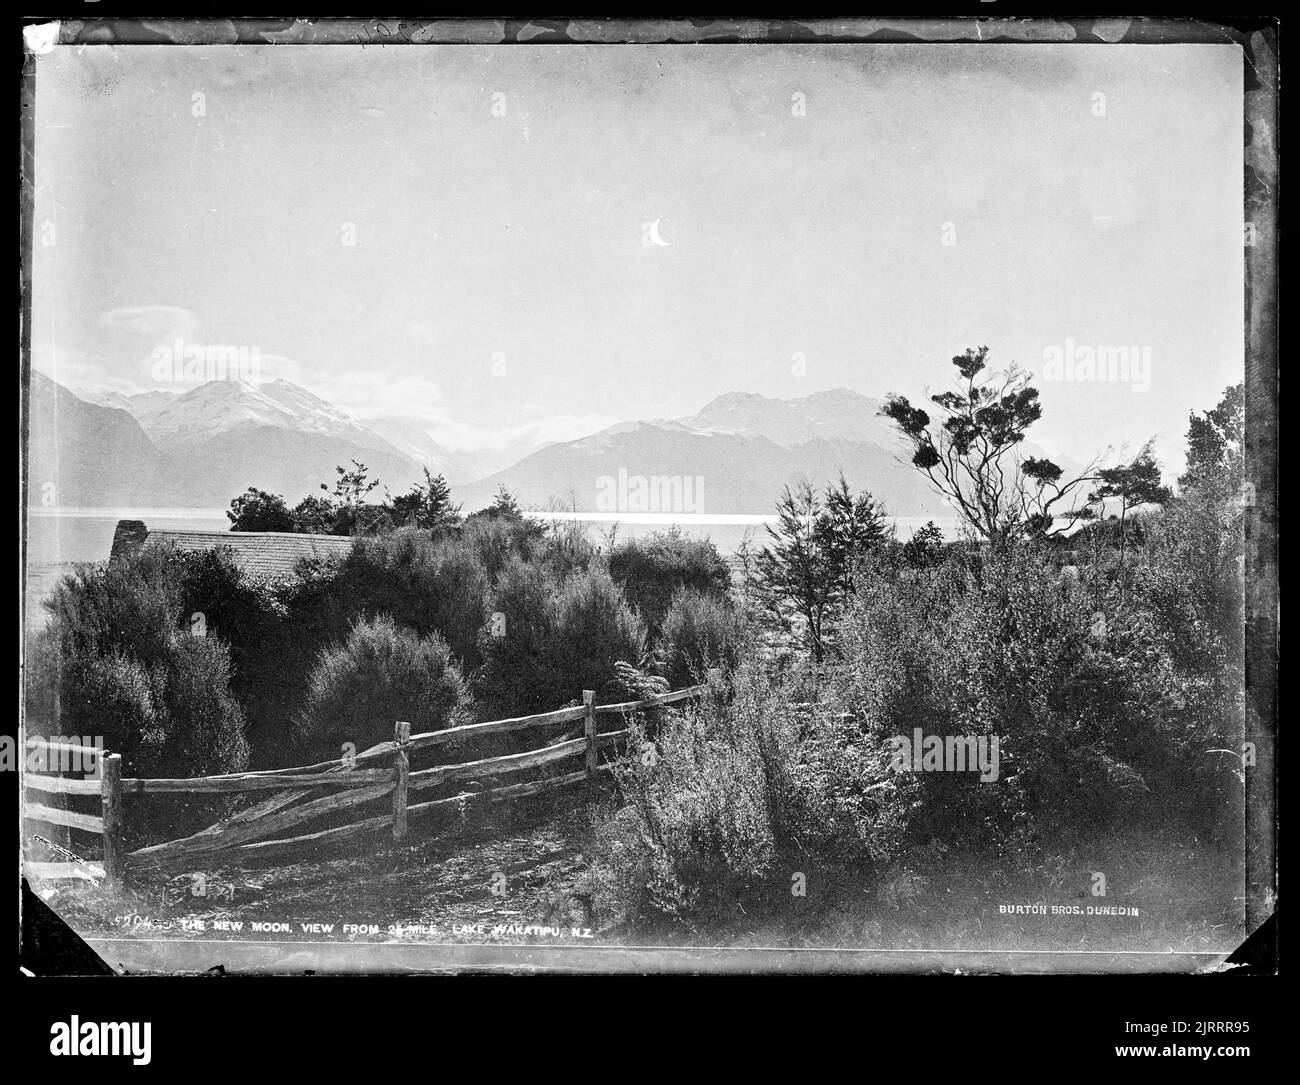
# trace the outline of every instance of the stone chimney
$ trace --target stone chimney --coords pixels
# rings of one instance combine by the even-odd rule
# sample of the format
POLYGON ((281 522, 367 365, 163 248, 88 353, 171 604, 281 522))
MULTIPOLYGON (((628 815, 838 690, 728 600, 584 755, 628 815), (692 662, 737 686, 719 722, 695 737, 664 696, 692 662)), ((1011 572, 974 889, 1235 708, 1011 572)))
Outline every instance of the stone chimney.
POLYGON ((110 556, 110 560, 138 552, 143 546, 149 534, 148 528, 143 521, 133 520, 119 520, 116 526, 110 556))

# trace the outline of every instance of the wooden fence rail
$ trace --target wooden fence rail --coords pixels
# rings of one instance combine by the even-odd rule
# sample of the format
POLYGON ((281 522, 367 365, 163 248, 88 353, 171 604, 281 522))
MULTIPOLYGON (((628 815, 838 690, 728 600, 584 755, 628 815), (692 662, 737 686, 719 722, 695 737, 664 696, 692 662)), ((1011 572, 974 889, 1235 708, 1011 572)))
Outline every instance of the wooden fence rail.
POLYGON ((50 793, 71 794, 92 794, 97 795, 101 793, 101 781, 96 779, 78 779, 55 776, 38 775, 34 773, 27 773, 25 779, 25 786, 50 793))
MULTIPOLYGON (((628 728, 599 732, 599 718, 687 702, 700 696, 707 687, 697 686, 637 701, 597 706, 594 691, 585 691, 582 706, 412 735, 409 722, 396 722, 393 741, 377 744, 345 761, 336 760, 303 766, 184 779, 122 779, 120 755, 101 752, 103 772, 100 780, 74 780, 28 774, 26 784, 42 792, 101 796, 100 816, 30 804, 24 808, 27 818, 103 834, 103 875, 113 882, 120 881, 127 869, 147 874, 199 862, 301 857, 307 847, 337 842, 388 828, 394 841, 406 839, 412 821, 474 802, 500 803, 591 780, 613 766, 600 764, 600 751, 626 740, 628 728), (224 795, 270 791, 266 799, 192 835, 125 853, 123 846, 126 796, 168 794, 224 795), (528 751, 435 766, 411 772, 411 752, 537 727, 547 727, 581 721, 583 734, 528 751), (540 767, 585 754, 584 769, 556 777, 466 792, 411 805, 409 797, 457 780, 480 780, 540 767), (283 837, 279 834, 306 822, 359 807, 390 795, 391 810, 320 831, 283 837)), ((32 873, 72 866, 77 864, 27 864, 32 873)))
POLYGON ((365 786, 392 779, 391 771, 386 769, 352 771, 342 774, 317 773, 296 775, 289 773, 265 776, 251 774, 240 777, 219 777, 164 779, 128 779, 123 781, 123 791, 128 794, 149 794, 178 793, 201 794, 226 794, 265 790, 275 791, 321 787, 348 788, 365 786))
POLYGON ((31 820, 79 829, 94 833, 101 833, 105 830, 103 817, 56 808, 47 807, 41 804, 30 803, 25 806, 25 816, 31 820))
POLYGON ((103 861, 94 863, 85 861, 72 850, 38 836, 32 841, 44 845, 63 857, 74 861, 26 861, 23 869, 32 876, 48 880, 55 879, 84 878, 94 881, 110 874, 116 878, 121 872, 121 849, 110 845, 114 839, 120 840, 117 821, 120 808, 120 755, 108 755, 102 747, 84 745, 72 740, 53 736, 39 740, 45 753, 56 757, 38 768, 25 768, 22 780, 23 788, 57 797, 48 801, 24 801, 21 814, 27 823, 42 823, 102 836, 104 844, 103 861), (90 813, 69 808, 59 802, 58 796, 97 796, 100 800, 100 813, 90 813), (91 774, 82 779, 46 773, 71 771, 91 774))

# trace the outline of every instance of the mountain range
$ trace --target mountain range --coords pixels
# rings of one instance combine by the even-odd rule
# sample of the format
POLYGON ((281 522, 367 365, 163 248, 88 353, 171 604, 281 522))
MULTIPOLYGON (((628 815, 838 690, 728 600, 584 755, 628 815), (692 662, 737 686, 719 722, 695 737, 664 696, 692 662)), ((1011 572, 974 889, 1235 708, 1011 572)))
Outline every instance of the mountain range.
POLYGON ((422 462, 335 406, 296 385, 280 380, 257 385, 236 381, 209 381, 184 393, 150 392, 127 396, 117 393, 73 392, 33 370, 31 402, 31 500, 39 504, 38 479, 49 479, 64 506, 223 507, 250 486, 282 494, 293 504, 336 477, 335 466, 360 461, 395 494, 422 479, 422 462))
POLYGON ((547 444, 488 474, 437 443, 418 422, 402 419, 358 420, 327 401, 283 379, 256 385, 235 381, 209 381, 183 393, 73 392, 34 370, 32 377, 31 500, 40 503, 52 484, 60 505, 223 507, 250 486, 281 494, 292 504, 335 478, 334 466, 358 459, 392 493, 404 492, 428 470, 446 475, 467 512, 487 505, 502 485, 526 507, 612 513, 652 511, 710 514, 770 513, 784 486, 806 475, 819 487, 843 473, 854 490, 868 489, 895 516, 944 516, 948 508, 906 460, 905 450, 888 421, 879 415, 882 402, 841 387, 787 400, 746 393, 725 393, 687 417, 618 423, 582 439, 547 444), (666 504, 646 503, 645 492, 662 493, 666 504))
POLYGON ((635 481, 623 486, 619 479, 645 479, 644 493, 676 494, 667 480, 681 480, 678 490, 690 500, 670 504, 664 511, 710 514, 771 513, 783 487, 806 475, 819 487, 843 473, 854 490, 869 489, 893 516, 946 515, 946 506, 906 462, 899 439, 879 413, 882 402, 841 387, 788 401, 754 394, 730 393, 717 397, 695 414, 679 419, 621 423, 584 438, 543 448, 508 468, 459 489, 467 508, 486 503, 499 486, 505 486, 524 504, 570 508, 576 511, 608 511, 612 494, 618 512, 655 511, 653 496, 637 501, 635 481))

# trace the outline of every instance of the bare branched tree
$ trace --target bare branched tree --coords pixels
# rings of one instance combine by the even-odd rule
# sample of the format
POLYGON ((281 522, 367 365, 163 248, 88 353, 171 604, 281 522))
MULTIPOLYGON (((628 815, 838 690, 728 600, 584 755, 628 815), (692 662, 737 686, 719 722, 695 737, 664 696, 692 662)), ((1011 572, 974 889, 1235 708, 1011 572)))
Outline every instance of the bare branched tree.
POLYGON ((912 462, 950 502, 969 525, 996 550, 1019 538, 1057 536, 1095 515, 1086 496, 1086 484, 1097 480, 1098 456, 1075 477, 1066 478, 1062 468, 1048 459, 1018 456, 1017 449, 1027 430, 1042 414, 1038 391, 1028 384, 1029 375, 1015 366, 985 375, 988 347, 981 345, 951 359, 959 375, 954 388, 929 397, 943 415, 934 425, 929 414, 902 396, 891 395, 882 413, 894 421, 913 448, 912 462))

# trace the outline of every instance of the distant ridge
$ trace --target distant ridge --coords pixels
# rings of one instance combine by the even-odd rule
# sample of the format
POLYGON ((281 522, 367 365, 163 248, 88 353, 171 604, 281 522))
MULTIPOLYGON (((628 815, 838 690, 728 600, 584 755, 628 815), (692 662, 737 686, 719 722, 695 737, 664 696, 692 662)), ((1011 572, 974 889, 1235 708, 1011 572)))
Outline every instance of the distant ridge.
MULTIPOLYGON (((503 485, 527 507, 597 513, 656 511, 702 514, 769 514, 786 486, 807 475, 819 489, 842 473, 854 490, 870 490, 893 516, 949 517, 951 509, 909 463, 907 448, 880 412, 884 402, 841 387, 786 400, 737 391, 718 396, 682 418, 621 422, 582 438, 543 446, 507 467, 470 481, 474 470, 436 442, 417 420, 388 418, 368 426, 315 394, 282 379, 255 386, 241 381, 212 381, 183 392, 155 391, 127 397, 115 392, 74 394, 38 372, 32 374, 32 502, 41 502, 40 483, 64 505, 158 507, 172 505, 223 508, 250 486, 283 495, 291 505, 335 480, 335 467, 358 459, 389 493, 401 493, 423 478, 423 469, 446 475, 466 512, 488 506, 503 485), (647 488, 657 496, 644 510, 609 503, 611 493, 631 503, 647 488)), ((1043 453, 1026 442, 1025 454, 1043 453)))
MULTIPOLYGON (((32 371, 31 479, 49 478, 62 505, 224 506, 250 486, 282 494, 293 504, 336 478, 335 467, 358 459, 392 492, 402 492, 423 477, 421 463, 335 406, 296 385, 280 380, 256 386, 240 381, 209 381, 180 394, 153 392, 135 396, 85 392, 98 402, 80 397, 39 372, 32 371)), ((40 494, 32 490, 31 501, 40 503, 40 494)))
POLYGON ((619 470, 647 478, 686 476, 703 479, 701 508, 682 511, 722 514, 759 514, 771 512, 784 486, 807 474, 819 488, 842 472, 853 487, 870 489, 894 516, 947 515, 948 508, 911 467, 900 461, 905 450, 880 412, 881 401, 841 388, 785 400, 738 392, 719 395, 694 414, 675 419, 617 424, 591 436, 542 449, 509 468, 460 489, 457 496, 471 509, 487 503, 502 484, 526 504, 547 508, 556 500, 586 512, 601 511, 601 480, 617 477, 619 470))

